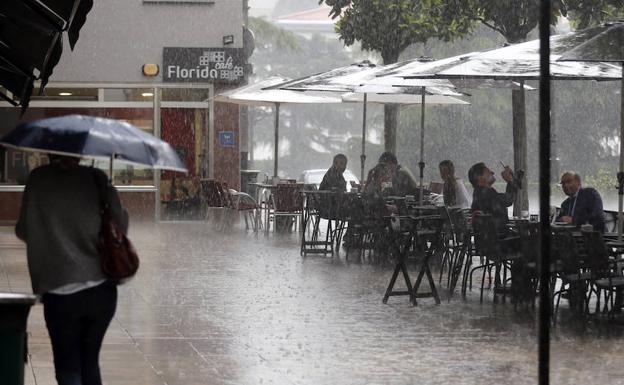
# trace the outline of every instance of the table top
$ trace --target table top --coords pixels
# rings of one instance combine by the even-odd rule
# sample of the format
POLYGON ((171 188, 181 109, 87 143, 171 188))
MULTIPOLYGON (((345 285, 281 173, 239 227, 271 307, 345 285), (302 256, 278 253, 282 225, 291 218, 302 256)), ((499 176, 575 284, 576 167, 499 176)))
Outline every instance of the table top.
POLYGON ((301 182, 293 183, 282 183, 276 184, 257 182, 249 182, 248 185, 255 186, 263 188, 277 188, 278 185, 289 185, 302 186, 305 184, 301 182))
POLYGON ((272 184, 267 183, 255 182, 249 182, 248 185, 253 186, 264 188, 274 188, 277 186, 272 184))
POLYGON ((352 191, 347 192, 345 191, 325 190, 304 190, 302 191, 304 194, 308 194, 329 195, 348 195, 355 196, 359 194, 358 192, 352 191))

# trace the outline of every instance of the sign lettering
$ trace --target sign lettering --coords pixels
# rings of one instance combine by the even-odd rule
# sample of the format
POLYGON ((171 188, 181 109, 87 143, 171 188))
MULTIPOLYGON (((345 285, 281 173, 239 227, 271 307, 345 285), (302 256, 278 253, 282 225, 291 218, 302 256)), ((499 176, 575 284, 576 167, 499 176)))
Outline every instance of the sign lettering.
POLYGON ((239 84, 245 79, 245 64, 243 52, 241 48, 191 48, 165 47, 163 51, 163 82, 193 82, 206 83, 239 84))

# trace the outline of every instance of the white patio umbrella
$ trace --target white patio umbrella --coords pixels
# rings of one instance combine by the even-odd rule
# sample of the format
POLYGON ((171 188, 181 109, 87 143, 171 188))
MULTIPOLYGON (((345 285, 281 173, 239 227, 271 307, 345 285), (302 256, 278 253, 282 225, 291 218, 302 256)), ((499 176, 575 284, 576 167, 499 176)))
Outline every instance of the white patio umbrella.
POLYGON ((274 137, 274 163, 273 176, 278 176, 279 123, 279 113, 281 104, 319 104, 342 103, 341 97, 333 95, 312 95, 301 92, 292 91, 277 89, 265 89, 265 88, 289 81, 289 79, 278 77, 272 77, 260 82, 235 89, 219 94, 214 97, 214 101, 220 102, 233 103, 241 105, 264 106, 274 107, 275 114, 274 137))
MULTIPOLYGON (((463 95, 453 90, 453 86, 449 81, 434 79, 417 81, 418 85, 401 86, 378 84, 365 84, 377 77, 380 72, 402 67, 405 63, 398 63, 387 66, 377 66, 367 61, 362 62, 302 78, 277 86, 280 89, 313 92, 325 92, 333 94, 342 93, 342 99, 346 102, 363 102, 362 139, 361 170, 361 179, 364 181, 366 128, 366 109, 368 101, 383 104, 399 104, 403 105, 418 104, 422 105, 421 131, 424 131, 424 104, 470 104, 456 97, 463 95)), ((422 202, 422 168, 420 174, 421 198, 422 202)))
MULTIPOLYGON (((426 63, 416 62, 381 73, 384 77, 374 82, 402 86, 408 86, 420 80, 449 80, 458 87, 483 88, 518 88, 520 84, 522 92, 527 88, 523 82, 527 80, 538 80, 540 75, 539 39, 531 41, 482 52, 474 52, 426 63)), ((615 80, 621 78, 620 68, 610 63, 596 63, 562 62, 556 61, 568 45, 562 40, 563 35, 551 36, 551 76, 553 80, 615 80)))

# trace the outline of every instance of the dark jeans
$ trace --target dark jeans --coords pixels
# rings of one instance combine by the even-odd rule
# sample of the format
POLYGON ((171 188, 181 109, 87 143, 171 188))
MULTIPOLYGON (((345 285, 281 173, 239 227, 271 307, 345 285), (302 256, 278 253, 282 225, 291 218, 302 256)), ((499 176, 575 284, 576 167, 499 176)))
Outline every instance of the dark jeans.
POLYGON ((60 295, 47 293, 43 295, 44 313, 46 324, 51 340, 53 352, 56 378, 59 385, 101 385, 101 379, 99 365, 99 354, 104 335, 115 312, 117 301, 117 289, 114 283, 106 282, 98 286, 67 295, 60 295))

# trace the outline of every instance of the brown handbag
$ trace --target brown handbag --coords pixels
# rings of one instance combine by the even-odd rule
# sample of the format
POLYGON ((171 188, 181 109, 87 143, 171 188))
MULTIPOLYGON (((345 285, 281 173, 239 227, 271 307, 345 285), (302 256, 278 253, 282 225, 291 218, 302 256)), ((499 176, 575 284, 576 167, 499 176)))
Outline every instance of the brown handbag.
POLYGON ((97 242, 97 246, 101 259, 101 268, 106 277, 119 282, 123 282, 135 275, 139 267, 139 259, 135 249, 130 241, 123 232, 121 227, 114 218, 111 212, 109 204, 107 200, 107 186, 100 181, 94 171, 94 177, 99 190, 101 213, 101 225, 97 242))

